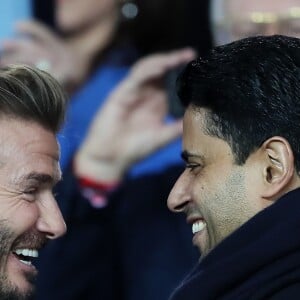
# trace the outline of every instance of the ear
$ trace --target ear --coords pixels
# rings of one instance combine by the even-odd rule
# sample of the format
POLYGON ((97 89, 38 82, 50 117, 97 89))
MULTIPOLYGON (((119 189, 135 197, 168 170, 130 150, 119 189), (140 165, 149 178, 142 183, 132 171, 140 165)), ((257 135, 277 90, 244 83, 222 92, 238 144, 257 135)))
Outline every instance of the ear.
POLYGON ((288 141, 280 136, 275 136, 270 138, 264 142, 260 149, 263 153, 264 165, 263 173, 264 179, 264 184, 265 188, 262 196, 267 199, 271 199, 281 194, 284 189, 286 189, 291 182, 293 178, 295 170, 294 161, 294 156, 290 145, 288 141))

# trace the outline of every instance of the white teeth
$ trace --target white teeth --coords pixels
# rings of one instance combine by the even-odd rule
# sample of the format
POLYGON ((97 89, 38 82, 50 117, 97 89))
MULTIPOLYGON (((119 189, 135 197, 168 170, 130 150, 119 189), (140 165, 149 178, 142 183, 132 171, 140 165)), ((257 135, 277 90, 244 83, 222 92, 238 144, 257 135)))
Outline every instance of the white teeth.
POLYGON ((192 229, 193 234, 197 233, 201 231, 206 227, 206 223, 203 221, 198 221, 194 223, 193 222, 192 229))
POLYGON ((32 265, 31 261, 18 260, 24 264, 28 265, 32 265))
POLYGON ((38 256, 38 251, 33 249, 18 249, 14 251, 17 255, 21 255, 31 257, 37 258, 39 255, 38 256))

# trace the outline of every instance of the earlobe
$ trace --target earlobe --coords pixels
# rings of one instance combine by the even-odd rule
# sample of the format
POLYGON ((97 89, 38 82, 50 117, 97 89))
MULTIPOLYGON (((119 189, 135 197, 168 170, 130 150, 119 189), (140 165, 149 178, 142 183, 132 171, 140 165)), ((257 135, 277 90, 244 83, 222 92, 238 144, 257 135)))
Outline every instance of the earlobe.
POLYGON ((286 189, 287 189, 293 178, 295 170, 294 163, 294 156, 290 145, 288 141, 281 137, 276 136, 268 139, 264 143, 261 147, 261 149, 265 155, 264 156, 265 161, 264 165, 264 174, 265 185, 263 197, 267 199, 272 199, 276 198, 286 189))

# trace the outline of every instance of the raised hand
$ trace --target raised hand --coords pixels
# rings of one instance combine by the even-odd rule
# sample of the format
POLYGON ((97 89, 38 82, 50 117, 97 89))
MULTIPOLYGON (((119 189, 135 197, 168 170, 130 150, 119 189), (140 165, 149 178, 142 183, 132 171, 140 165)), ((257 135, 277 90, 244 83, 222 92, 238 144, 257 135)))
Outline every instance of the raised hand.
POLYGON ((2 66, 10 64, 26 64, 40 68, 50 73, 62 84, 66 86, 76 86, 82 79, 83 75, 82 66, 76 54, 68 46, 66 42, 44 25, 36 21, 26 21, 16 24, 16 28, 17 34, 15 38, 8 40, 1 41, 1 48, 0 65, 2 66))
POLYGON ((142 59, 135 64, 129 74, 112 93, 96 116, 90 129, 87 137, 81 148, 76 155, 75 164, 75 171, 78 176, 87 176, 95 180, 104 181, 113 181, 122 179, 124 172, 134 163, 144 158, 180 135, 182 131, 182 120, 166 124, 165 119, 167 114, 168 108, 167 94, 163 84, 163 80, 168 71, 181 65, 186 63, 195 57, 194 51, 190 49, 184 49, 164 54, 157 54, 151 55, 142 59))

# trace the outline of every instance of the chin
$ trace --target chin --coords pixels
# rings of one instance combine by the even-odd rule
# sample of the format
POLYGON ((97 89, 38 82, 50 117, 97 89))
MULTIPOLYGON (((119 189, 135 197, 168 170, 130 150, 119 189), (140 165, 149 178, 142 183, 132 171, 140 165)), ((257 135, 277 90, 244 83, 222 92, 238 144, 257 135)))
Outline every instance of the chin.
POLYGON ((8 287, 6 289, 13 295, 12 299, 16 299, 23 300, 27 299, 34 294, 35 290, 35 287, 32 281, 34 279, 30 279, 26 276, 28 275, 18 276, 11 278, 13 274, 8 278, 8 284, 7 282, 8 287))
POLYGON ((208 254, 211 250, 212 249, 206 249, 208 248, 203 249, 203 247, 199 248, 201 247, 198 247, 200 253, 200 257, 201 259, 207 256, 208 254))
POLYGON ((30 267, 22 264, 12 255, 7 262, 7 274, 5 277, 4 282, 1 282, 2 290, 6 290, 10 291, 19 296, 15 299, 26 299, 34 293, 35 287, 34 283, 37 275, 37 271, 34 266, 30 267))
POLYGON ((28 283, 13 281, 6 278, 5 281, 1 279, 0 290, 0 299, 20 300, 24 300, 31 299, 31 296, 35 295, 34 294, 34 290, 35 290, 33 285, 28 283))
POLYGON ((201 257, 203 257, 207 255, 210 252, 211 248, 210 241, 207 228, 205 228, 205 229, 193 235, 193 243, 198 249, 200 253, 201 257))

